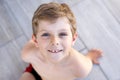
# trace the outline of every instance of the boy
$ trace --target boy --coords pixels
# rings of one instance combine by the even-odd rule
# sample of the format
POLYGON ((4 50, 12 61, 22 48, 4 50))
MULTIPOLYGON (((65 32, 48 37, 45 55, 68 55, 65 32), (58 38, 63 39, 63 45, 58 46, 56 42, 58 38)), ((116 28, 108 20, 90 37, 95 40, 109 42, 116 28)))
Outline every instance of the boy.
MULTIPOLYGON (((30 63, 31 68, 34 69, 35 74, 36 74, 41 77, 40 78, 36 80, 44 80, 74 80, 77 78, 82 78, 87 76, 90 72, 92 68, 92 62, 99 65, 98 58, 101 57, 102 52, 100 50, 94 49, 88 52, 89 53, 85 56, 78 52, 74 49, 72 47, 77 37, 76 28, 76 23, 75 18, 72 12, 67 5, 63 3, 64 4, 54 3, 52 2, 50 3, 40 5, 34 14, 32 21, 33 33, 32 38, 25 46, 22 51, 22 59, 26 62, 30 63)), ((35 75, 28 71, 23 74, 20 80, 35 80, 35 75)))

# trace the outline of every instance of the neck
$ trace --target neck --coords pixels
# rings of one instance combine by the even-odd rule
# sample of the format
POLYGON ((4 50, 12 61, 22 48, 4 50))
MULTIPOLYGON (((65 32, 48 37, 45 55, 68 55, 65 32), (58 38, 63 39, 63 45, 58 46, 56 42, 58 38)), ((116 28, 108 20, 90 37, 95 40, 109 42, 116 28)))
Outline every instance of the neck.
POLYGON ((49 58, 47 60, 48 63, 55 64, 55 65, 58 64, 65 64, 68 60, 70 57, 70 53, 69 53, 65 55, 59 59, 55 59, 49 58))

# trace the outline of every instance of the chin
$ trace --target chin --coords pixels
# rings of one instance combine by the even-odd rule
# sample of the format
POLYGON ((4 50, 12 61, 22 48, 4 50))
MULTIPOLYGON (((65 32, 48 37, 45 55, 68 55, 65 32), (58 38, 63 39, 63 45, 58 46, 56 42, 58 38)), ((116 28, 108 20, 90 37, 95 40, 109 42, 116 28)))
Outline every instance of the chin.
POLYGON ((64 59, 65 55, 62 53, 57 53, 59 54, 54 54, 50 55, 51 59, 56 62, 58 62, 64 59))

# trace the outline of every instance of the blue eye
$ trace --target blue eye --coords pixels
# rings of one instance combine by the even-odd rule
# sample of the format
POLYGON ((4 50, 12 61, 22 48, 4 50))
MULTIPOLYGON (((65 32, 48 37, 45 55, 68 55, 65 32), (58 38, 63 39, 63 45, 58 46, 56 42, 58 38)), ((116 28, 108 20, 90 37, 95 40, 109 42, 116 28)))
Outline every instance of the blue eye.
POLYGON ((51 35, 48 33, 44 33, 43 32, 42 36, 46 37, 51 35))
POLYGON ((67 33, 60 33, 59 36, 67 36, 67 33))

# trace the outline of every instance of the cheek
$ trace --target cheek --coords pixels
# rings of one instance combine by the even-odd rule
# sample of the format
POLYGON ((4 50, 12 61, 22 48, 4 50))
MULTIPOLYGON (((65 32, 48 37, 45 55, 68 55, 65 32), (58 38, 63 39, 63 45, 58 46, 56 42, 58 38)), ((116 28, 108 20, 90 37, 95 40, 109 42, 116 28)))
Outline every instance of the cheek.
POLYGON ((40 40, 42 39, 38 40, 38 45, 40 48, 44 48, 48 45, 48 41, 44 40, 40 40))
POLYGON ((71 45, 70 42, 66 42, 65 44, 64 42, 64 49, 65 53, 69 53, 71 49, 71 45))
POLYGON ((67 40, 63 42, 65 43, 63 43, 66 48, 68 48, 72 47, 72 40, 70 39, 67 40))

